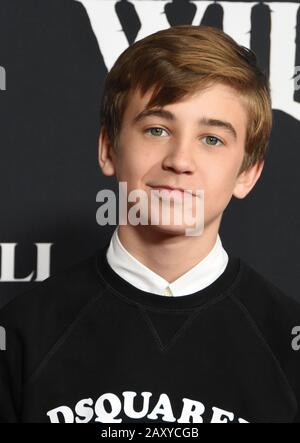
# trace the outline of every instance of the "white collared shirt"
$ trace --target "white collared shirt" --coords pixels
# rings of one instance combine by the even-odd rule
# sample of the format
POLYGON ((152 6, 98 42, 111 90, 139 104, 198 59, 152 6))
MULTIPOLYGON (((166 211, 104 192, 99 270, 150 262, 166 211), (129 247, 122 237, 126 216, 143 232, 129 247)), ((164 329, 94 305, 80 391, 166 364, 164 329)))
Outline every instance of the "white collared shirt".
POLYGON ((228 262, 228 255, 223 247, 218 233, 215 245, 206 257, 193 267, 174 281, 170 283, 162 277, 143 264, 128 252, 119 239, 118 232, 119 227, 118 225, 113 234, 106 254, 107 260, 112 269, 121 277, 134 286, 144 291, 166 296, 182 296, 196 292, 208 286, 212 283, 222 274, 226 267, 228 262))

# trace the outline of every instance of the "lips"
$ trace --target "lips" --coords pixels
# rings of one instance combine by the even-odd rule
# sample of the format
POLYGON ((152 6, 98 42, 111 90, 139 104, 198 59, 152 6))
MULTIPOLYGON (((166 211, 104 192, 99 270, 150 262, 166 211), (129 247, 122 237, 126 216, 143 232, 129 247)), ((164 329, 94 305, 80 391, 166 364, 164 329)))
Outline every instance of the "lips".
POLYGON ((167 185, 151 185, 149 186, 153 189, 169 191, 169 192, 175 194, 173 195, 180 194, 182 197, 184 194, 184 192, 194 196, 194 194, 189 190, 182 188, 178 188, 167 185))

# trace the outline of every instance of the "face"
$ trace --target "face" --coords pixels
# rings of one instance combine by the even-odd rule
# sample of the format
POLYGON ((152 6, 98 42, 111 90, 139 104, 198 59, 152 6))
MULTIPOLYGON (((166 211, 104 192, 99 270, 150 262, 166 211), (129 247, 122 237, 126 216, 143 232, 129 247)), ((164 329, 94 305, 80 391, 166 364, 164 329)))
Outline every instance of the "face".
MULTIPOLYGON (((227 85, 215 84, 180 101, 163 107, 160 111, 142 114, 151 96, 151 90, 142 97, 139 91, 134 92, 125 111, 119 137, 119 144, 115 154, 105 131, 102 127, 99 140, 99 162, 104 175, 115 175, 118 181, 127 182, 127 192, 137 189, 147 192, 150 212, 151 200, 150 195, 154 187, 161 185, 191 190, 194 195, 198 189, 203 190, 204 229, 210 225, 215 224, 217 230, 224 210, 233 195, 239 198, 244 198, 255 184, 261 172, 263 165, 255 166, 238 176, 244 155, 247 120, 247 113, 236 91, 227 85)), ((183 235, 187 226, 184 222, 180 225, 156 225, 151 228, 183 235)), ((199 196, 192 195, 193 214, 195 215, 195 204, 199 196)), ((175 209, 176 200, 172 200, 171 211, 175 209)), ((160 201, 164 204, 164 198, 160 201)))

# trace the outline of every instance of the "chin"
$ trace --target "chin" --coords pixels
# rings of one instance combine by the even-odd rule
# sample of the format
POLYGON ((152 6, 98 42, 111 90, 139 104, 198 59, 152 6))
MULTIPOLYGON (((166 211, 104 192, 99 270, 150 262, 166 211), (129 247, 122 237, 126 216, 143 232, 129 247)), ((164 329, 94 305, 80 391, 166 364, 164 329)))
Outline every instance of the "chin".
POLYGON ((190 227, 192 226, 184 225, 180 225, 168 224, 170 225, 163 224, 153 225, 150 224, 146 227, 154 232, 168 235, 177 236, 185 236, 186 234, 186 229, 192 228, 190 227))

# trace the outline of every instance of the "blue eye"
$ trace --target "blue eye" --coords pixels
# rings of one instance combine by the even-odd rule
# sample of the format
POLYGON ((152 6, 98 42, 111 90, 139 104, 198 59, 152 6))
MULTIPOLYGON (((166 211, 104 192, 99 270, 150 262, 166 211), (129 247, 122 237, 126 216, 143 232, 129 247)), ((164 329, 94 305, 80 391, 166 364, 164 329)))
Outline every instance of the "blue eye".
MULTIPOLYGON (((222 140, 221 140, 217 137, 209 135, 210 136, 205 136, 204 139, 209 139, 211 141, 215 140, 221 142, 219 143, 223 144, 222 140)), ((210 146, 217 146, 219 145, 213 144, 212 144, 209 142, 210 143, 206 143, 210 146)))
MULTIPOLYGON (((144 132, 148 133, 146 132, 154 130, 164 131, 164 129, 159 127, 153 127, 146 129, 144 132)), ((153 135, 152 131, 151 134, 153 135)))

